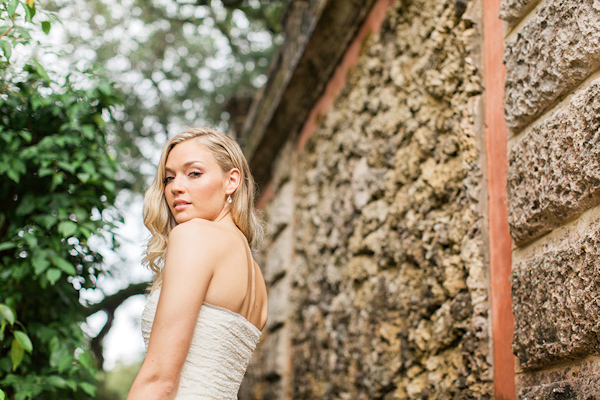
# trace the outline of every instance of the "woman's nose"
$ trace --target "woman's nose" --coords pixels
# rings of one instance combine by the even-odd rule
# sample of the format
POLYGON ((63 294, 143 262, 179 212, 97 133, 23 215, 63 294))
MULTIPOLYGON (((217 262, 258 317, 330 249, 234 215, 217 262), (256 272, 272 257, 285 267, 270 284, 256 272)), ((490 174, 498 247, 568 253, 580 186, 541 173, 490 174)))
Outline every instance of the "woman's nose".
POLYGON ((171 184, 170 190, 171 188, 172 193, 179 193, 183 192, 185 188, 184 187, 182 180, 179 176, 175 176, 171 184))

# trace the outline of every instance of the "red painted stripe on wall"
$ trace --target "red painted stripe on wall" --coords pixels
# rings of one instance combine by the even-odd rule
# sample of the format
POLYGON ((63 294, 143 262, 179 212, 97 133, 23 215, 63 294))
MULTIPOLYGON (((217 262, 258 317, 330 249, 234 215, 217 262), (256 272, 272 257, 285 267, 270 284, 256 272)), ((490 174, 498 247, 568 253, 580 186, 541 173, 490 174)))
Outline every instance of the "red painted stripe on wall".
POLYGON ((501 0, 484 0, 484 41, 486 146, 487 158, 488 190, 490 273, 490 299, 492 315, 493 355, 495 398, 499 400, 516 399, 515 384, 515 358, 511 350, 514 322, 512 311, 510 276, 511 269, 512 241, 509 231, 506 191, 508 162, 507 157, 507 143, 508 131, 504 117, 503 101, 505 70, 502 60, 504 48, 504 35, 503 22, 498 17, 501 0))
POLYGON ((298 149, 302 149, 310 136, 318 127, 317 119, 326 113, 328 109, 332 106, 336 97, 345 86, 348 74, 351 68, 357 64, 359 58, 361 47, 366 37, 373 32, 378 32, 386 16, 386 10, 395 2, 392 0, 378 0, 373 6, 361 27, 348 47, 343 57, 327 85, 322 96, 318 100, 312 109, 301 131, 297 144, 298 149))

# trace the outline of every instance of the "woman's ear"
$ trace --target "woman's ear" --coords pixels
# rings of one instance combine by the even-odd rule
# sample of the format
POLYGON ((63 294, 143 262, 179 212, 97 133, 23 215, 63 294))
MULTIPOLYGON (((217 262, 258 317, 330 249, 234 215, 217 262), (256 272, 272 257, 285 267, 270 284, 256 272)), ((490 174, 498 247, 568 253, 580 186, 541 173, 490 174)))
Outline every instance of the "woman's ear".
POLYGON ((241 180, 241 174, 238 168, 233 168, 228 172, 228 176, 227 178, 225 187, 225 191, 227 195, 231 195, 237 189, 240 184, 241 180))

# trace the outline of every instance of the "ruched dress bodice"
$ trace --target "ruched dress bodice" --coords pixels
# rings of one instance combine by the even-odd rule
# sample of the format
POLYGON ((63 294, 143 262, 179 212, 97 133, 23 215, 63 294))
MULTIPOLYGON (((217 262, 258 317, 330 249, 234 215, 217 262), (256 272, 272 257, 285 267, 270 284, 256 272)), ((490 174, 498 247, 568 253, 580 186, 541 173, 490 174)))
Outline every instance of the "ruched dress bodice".
MULTIPOLYGON (((179 387, 175 399, 179 400, 206 399, 237 399, 239 388, 252 355, 258 343, 261 334, 260 330, 241 315, 227 309, 204 303, 201 307, 188 354, 181 371, 179 387)), ((150 335, 160 293, 160 289, 156 289, 149 297, 142 315, 142 331, 147 352, 150 335)))

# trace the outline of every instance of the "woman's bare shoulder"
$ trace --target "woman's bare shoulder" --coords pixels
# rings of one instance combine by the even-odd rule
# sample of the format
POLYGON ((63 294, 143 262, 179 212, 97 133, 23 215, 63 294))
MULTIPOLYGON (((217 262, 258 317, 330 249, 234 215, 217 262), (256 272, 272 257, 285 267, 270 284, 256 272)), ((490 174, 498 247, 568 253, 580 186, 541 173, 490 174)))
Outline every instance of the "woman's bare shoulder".
POLYGON ((179 224, 172 229, 169 235, 168 244, 169 247, 178 247, 185 246, 190 248, 190 250, 202 250, 206 254, 223 252, 226 246, 221 245, 228 240, 228 234, 226 229, 214 222, 198 218, 179 224))

